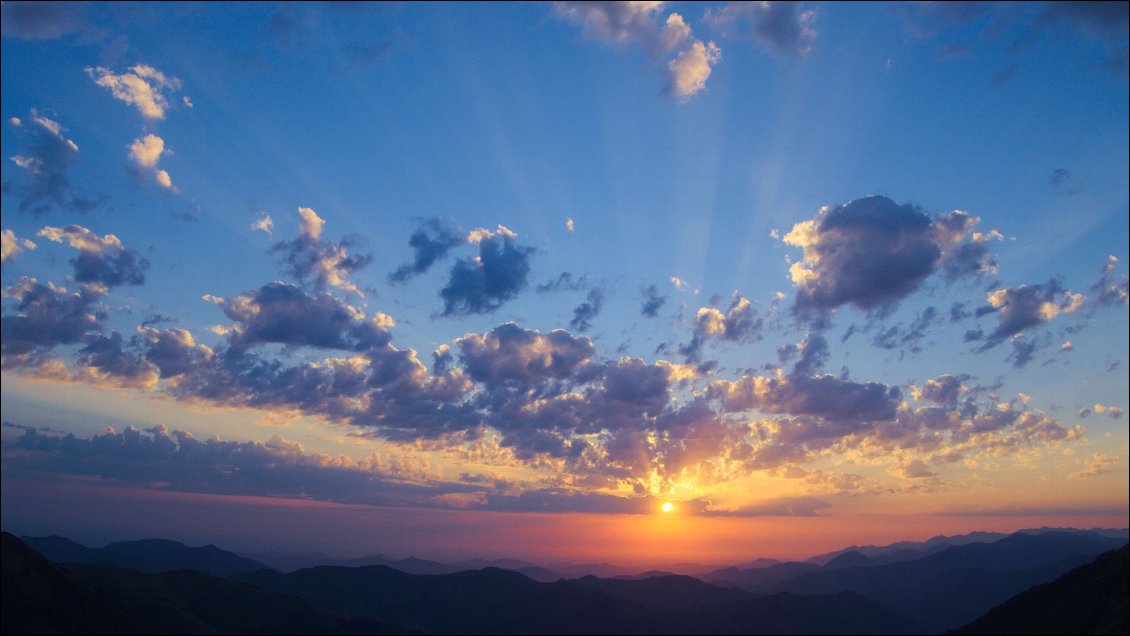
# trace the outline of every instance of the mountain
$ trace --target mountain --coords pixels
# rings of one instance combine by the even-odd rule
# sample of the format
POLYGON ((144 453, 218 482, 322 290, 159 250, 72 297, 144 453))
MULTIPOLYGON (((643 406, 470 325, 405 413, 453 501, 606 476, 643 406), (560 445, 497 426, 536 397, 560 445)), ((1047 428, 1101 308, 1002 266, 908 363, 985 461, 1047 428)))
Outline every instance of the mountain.
POLYGON ((880 604, 852 593, 803 597, 788 593, 758 598, 740 590, 723 588, 678 575, 635 580, 587 578, 540 583, 514 572, 494 568, 443 575, 411 575, 382 565, 358 568, 320 567, 284 574, 267 570, 239 575, 237 579, 281 594, 292 595, 343 614, 403 625, 431 633, 502 634, 533 633, 673 634, 790 633, 921 633, 923 627, 880 604))
POLYGON ((1036 586, 999 605, 977 620, 949 633, 959 634, 1128 634, 1130 629, 1130 544, 1103 554, 1092 562, 1072 570, 1053 582, 1036 586))
POLYGON ((65 538, 52 536, 48 537, 21 537, 25 543, 54 563, 71 563, 111 565, 151 573, 179 570, 191 570, 220 577, 267 568, 264 564, 212 546, 190 547, 175 541, 160 539, 153 539, 112 543, 103 548, 90 548, 65 538))
POLYGON ((818 571, 821 567, 813 563, 791 562, 782 562, 768 567, 744 569, 732 568, 723 568, 706 574, 704 578, 709 582, 721 585, 737 586, 750 591, 759 591, 767 588, 774 584, 792 579, 802 574, 818 571))
POLYGON ((0 591, 3 601, 0 605, 0 631, 4 634, 84 633, 91 634, 141 634, 150 631, 151 625, 133 615, 118 601, 76 581, 13 535, 5 532, 0 535, 0 591))
POLYGON ((415 632, 369 620, 355 620, 314 607, 304 600, 277 594, 234 581, 189 571, 148 574, 107 565, 85 564, 55 565, 13 535, 2 533, 3 604, 0 608, 4 634, 58 633, 63 634, 202 634, 213 633, 345 634, 403 634, 415 632))
POLYGON ((931 630, 943 631, 967 623, 1008 598, 1033 586, 1053 580, 1073 568, 1090 561, 1098 554, 1125 543, 1125 539, 1111 538, 1098 533, 1045 532, 1037 535, 1018 533, 992 543, 974 543, 956 546, 916 560, 886 565, 819 569, 787 580, 746 589, 765 593, 788 592, 805 595, 828 594, 850 591, 879 602, 922 621, 931 630))

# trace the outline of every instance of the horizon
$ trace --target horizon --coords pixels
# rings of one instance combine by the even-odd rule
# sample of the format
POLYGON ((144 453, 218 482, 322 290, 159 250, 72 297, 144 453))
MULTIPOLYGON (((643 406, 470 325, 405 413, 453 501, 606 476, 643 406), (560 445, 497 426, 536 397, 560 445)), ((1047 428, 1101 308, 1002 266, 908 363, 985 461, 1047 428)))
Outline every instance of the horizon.
POLYGON ((889 5, 822 3, 575 3, 472 5, 3 3, 2 12, 2 369, 0 373, 0 524, 21 534, 132 538, 149 535, 235 546, 329 547, 423 558, 518 558, 539 563, 584 555, 622 565, 805 558, 845 546, 1047 526, 1130 527, 1130 282, 1130 109, 1127 4, 889 5))

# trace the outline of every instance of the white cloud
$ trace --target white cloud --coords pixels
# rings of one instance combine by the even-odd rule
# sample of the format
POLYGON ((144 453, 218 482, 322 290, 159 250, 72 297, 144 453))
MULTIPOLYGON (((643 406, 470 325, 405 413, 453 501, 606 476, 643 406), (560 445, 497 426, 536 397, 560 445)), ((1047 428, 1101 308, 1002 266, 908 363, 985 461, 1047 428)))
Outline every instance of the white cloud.
POLYGON ((164 151, 164 142, 162 138, 153 134, 147 134, 146 136, 136 139, 130 146, 130 151, 129 156, 140 166, 148 168, 155 168, 161 155, 164 151))
POLYGON ((18 238, 11 229, 4 229, 0 235, 0 262, 7 263, 15 259, 21 253, 25 250, 35 250, 36 244, 30 240, 18 238))
POLYGON ((129 68, 129 72, 117 74, 104 67, 86 67, 86 72, 97 84, 110 90, 114 97, 137 108, 141 115, 147 119, 164 119, 168 103, 165 93, 181 89, 181 83, 179 79, 169 76, 149 65, 141 64, 129 68))
POLYGON ((689 48, 681 52, 668 64, 669 74, 668 90, 678 98, 685 101, 705 88, 707 80, 712 72, 712 66, 721 60, 721 49, 712 42, 705 44, 701 41, 696 40, 689 48))
POLYGON ((575 231, 575 224, 573 218, 569 217, 566 220, 566 228, 569 234, 573 234, 575 231))
POLYGON ((273 221, 269 214, 263 212, 257 220, 251 224, 251 229, 255 231, 262 231, 271 236, 273 232, 273 221))

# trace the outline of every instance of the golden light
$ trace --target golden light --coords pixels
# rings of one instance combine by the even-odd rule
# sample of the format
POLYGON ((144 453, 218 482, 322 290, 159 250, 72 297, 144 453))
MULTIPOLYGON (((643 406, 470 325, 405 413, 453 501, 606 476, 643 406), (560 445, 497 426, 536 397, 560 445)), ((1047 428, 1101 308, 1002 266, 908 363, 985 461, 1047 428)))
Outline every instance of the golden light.
POLYGON ((666 502, 661 505, 661 510, 665 513, 671 513, 674 509, 674 505, 670 502, 666 502))

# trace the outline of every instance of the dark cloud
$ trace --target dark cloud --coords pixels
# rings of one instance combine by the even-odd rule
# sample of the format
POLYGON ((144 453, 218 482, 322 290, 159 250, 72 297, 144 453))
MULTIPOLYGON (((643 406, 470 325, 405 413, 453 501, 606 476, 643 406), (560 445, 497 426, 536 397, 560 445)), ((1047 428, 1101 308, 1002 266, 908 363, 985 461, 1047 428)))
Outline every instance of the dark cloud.
POLYGON ((1098 307, 1126 306, 1130 301, 1130 282, 1125 274, 1118 275, 1114 273, 1120 260, 1114 256, 1109 256, 1107 261, 1101 269, 1101 275, 1099 280, 1089 288, 1093 295, 1092 303, 1098 307))
POLYGON ((1116 74, 1125 77, 1130 69, 1128 65, 1128 52, 1127 35, 1130 30, 1130 11, 1124 2, 1055 1, 1047 4, 1037 21, 1037 25, 1063 25, 1084 36, 1101 42, 1107 58, 1101 64, 1116 74))
POLYGON ((562 379, 571 377, 584 365, 588 363, 594 354, 593 342, 584 336, 574 336, 563 330, 556 330, 544 335, 535 330, 524 329, 513 323, 505 323, 484 334, 469 334, 455 341, 461 362, 472 379, 489 385, 508 383, 536 383, 546 379, 562 379))
POLYGON ((641 314, 646 317, 653 318, 657 316, 659 309, 666 303, 667 298, 659 293, 658 288, 654 283, 641 290, 643 301, 641 305, 641 314))
POLYGON ((1010 362, 1014 368, 1023 368, 1031 361, 1037 351, 1040 347, 1036 342, 1025 339, 1019 336, 1015 336, 1010 340, 1012 349, 1006 359, 1010 362))
POLYGON ((156 367, 144 358, 129 351, 120 334, 115 332, 108 335, 101 335, 89 338, 86 345, 80 350, 78 360, 83 369, 92 370, 113 378, 117 383, 125 386, 144 387, 154 384, 158 377, 156 367))
POLYGON ((24 171, 22 179, 4 184, 4 192, 18 195, 20 199, 17 209, 22 212, 38 215, 46 214, 54 208, 65 211, 85 213, 98 206, 103 201, 91 199, 75 191, 70 182, 69 171, 79 154, 78 145, 62 134, 63 128, 59 123, 32 110, 28 120, 15 125, 24 151, 9 158, 24 171))
POLYGON ((0 10, 3 37, 44 40, 54 39, 83 30, 85 24, 83 13, 85 8, 84 3, 43 1, 29 2, 14 2, 4 1, 0 10))
POLYGON ((552 293, 566 291, 577 291, 586 288, 589 282, 586 274, 574 279, 572 272, 561 272, 557 278, 536 286, 535 291, 538 293, 552 293))
POLYGON ((74 292, 48 284, 44 286, 33 278, 24 277, 15 285, 4 289, 3 296, 17 300, 16 313, 4 315, 2 319, 2 346, 6 365, 17 362, 16 358, 9 357, 49 350, 55 346, 78 343, 89 333, 100 331, 107 312, 100 302, 106 293, 106 289, 96 285, 84 285, 74 292))
POLYGON ((1084 299, 1081 294, 1074 294, 1063 288, 1059 281, 1052 279, 1047 284, 1023 285, 1013 288, 1004 288, 993 291, 988 295, 989 305, 979 309, 977 313, 978 317, 994 312, 998 318, 998 327, 987 336, 984 344, 978 351, 987 350, 1014 336, 1018 335, 1026 330, 1043 324, 1062 313, 1071 313, 1081 307, 1084 299))
POLYGON ((55 242, 65 242, 79 251, 79 256, 69 261, 73 267, 75 280, 81 283, 95 283, 109 287, 144 284, 145 275, 150 263, 135 250, 125 248, 119 239, 113 234, 102 236, 84 227, 77 225, 70 225, 64 228, 46 227, 38 232, 38 236, 43 237, 55 242))
POLYGON ((592 327, 592 322, 599 314, 603 307, 605 300, 605 291, 598 287, 591 290, 588 295, 586 301, 574 308, 574 315, 569 324, 573 328, 582 333, 587 331, 592 327))
POLYGON ((811 25, 815 17, 814 11, 802 11, 803 2, 777 1, 773 2, 729 2, 719 10, 708 9, 703 18, 705 22, 722 30, 724 34, 749 40, 776 54, 803 57, 809 53, 816 34, 811 25))
POLYGON ((361 295, 361 290, 348 278, 373 260, 371 255, 351 255, 348 250, 354 246, 354 242, 348 239, 338 242, 323 240, 321 236, 325 221, 311 208, 299 208, 300 220, 299 234, 294 240, 278 242, 271 251, 282 254, 290 274, 303 281, 311 281, 319 291, 331 286, 361 295))
POLYGON ((452 248, 464 243, 465 239, 461 232, 447 224, 444 220, 437 218, 431 218, 422 222, 420 227, 412 234, 409 240, 409 245, 414 251, 414 257, 412 262, 403 264, 388 276, 391 283, 400 283, 425 272, 437 261, 443 258, 452 248))
POLYGON ((733 342, 753 341, 759 339, 764 322, 753 308, 749 300, 735 293, 731 303, 725 313, 713 307, 702 307, 696 313, 694 319, 694 334, 691 342, 679 348, 680 353, 684 354, 689 362, 699 362, 701 350, 707 340, 713 338, 733 342))
POLYGON ((479 257, 458 260, 451 270, 448 282, 440 293, 444 301, 444 316, 490 313, 496 310, 526 287, 530 268, 529 259, 536 249, 517 245, 515 241, 517 235, 500 225, 495 233, 484 229, 472 231, 468 238, 479 246, 479 257))
POLYGON ((920 342, 927 334, 930 328, 940 320, 940 314, 934 306, 928 306, 918 314, 914 320, 908 325, 894 325, 880 329, 873 339, 873 344, 878 347, 890 350, 895 349, 904 349, 912 354, 921 352, 920 342))
POLYGON ((355 351, 362 351, 385 346, 390 340, 389 330, 393 325, 392 318, 378 312, 370 317, 325 292, 313 294, 289 284, 277 282, 265 285, 257 290, 227 299, 214 299, 230 319, 236 322, 229 334, 231 345, 238 350, 269 343, 355 351))
POLYGON ((945 374, 935 379, 927 380, 917 392, 916 399, 929 401, 941 405, 947 405, 951 406, 957 403, 960 396, 967 390, 963 383, 969 377, 963 376, 954 376, 945 374))
POLYGON ((873 309, 892 305, 920 287, 927 277, 944 267, 949 278, 991 271, 996 267, 983 247, 984 243, 998 236, 995 232, 984 234, 973 231, 980 219, 958 210, 932 219, 915 205, 899 205, 884 196, 871 196, 840 205, 824 207, 815 219, 797 224, 784 238, 785 243, 804 248, 803 260, 792 265, 790 273, 798 289, 794 309, 795 314, 816 324, 826 323, 828 315, 841 305, 850 304, 863 309, 873 309))

